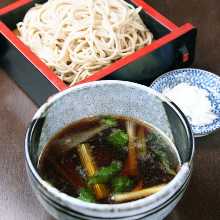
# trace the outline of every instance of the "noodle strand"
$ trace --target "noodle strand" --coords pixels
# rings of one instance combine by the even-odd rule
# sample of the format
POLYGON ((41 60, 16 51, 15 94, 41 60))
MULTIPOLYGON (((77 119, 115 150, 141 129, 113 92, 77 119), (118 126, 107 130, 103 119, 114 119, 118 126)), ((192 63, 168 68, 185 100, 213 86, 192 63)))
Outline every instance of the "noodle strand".
POLYGON ((132 5, 122 0, 83 0, 79 1, 75 0, 50 0, 43 4, 38 4, 27 12, 22 22, 17 24, 20 39, 36 53, 42 61, 46 63, 58 76, 62 80, 66 83, 72 85, 82 80, 91 75, 96 71, 117 60, 134 52, 138 49, 150 44, 153 39, 153 35, 144 24, 139 15, 141 8, 136 8, 132 5))

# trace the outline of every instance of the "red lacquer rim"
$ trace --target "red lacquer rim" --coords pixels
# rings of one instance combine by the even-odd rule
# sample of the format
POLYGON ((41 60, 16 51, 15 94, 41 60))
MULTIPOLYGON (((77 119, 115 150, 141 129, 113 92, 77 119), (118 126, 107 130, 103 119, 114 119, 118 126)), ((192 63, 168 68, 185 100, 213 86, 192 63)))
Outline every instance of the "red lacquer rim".
MULTIPOLYGON (((151 16, 164 26, 168 28, 171 32, 163 37, 159 39, 154 41, 151 45, 145 47, 128 56, 123 58, 104 68, 95 73, 91 76, 81 81, 77 84, 98 80, 106 76, 128 64, 144 56, 166 44, 173 40, 192 29, 194 27, 189 23, 180 27, 178 27, 142 0, 132 0, 135 4, 141 6, 147 14, 151 16)), ((33 53, 22 41, 18 39, 14 33, 2 22, 0 22, 0 31, 5 38, 9 40, 20 52, 22 54, 57 88, 60 91, 64 90, 69 87, 59 79, 54 72, 50 69, 40 60, 38 56, 33 53)), ((8 5, 8 7, 2 8, 4 13, 6 13, 27 3, 32 1, 30 0, 20 0, 12 4, 8 5)), ((1 8, 0 10, 0 16, 1 14, 1 8)))
POLYGON ((39 57, 32 52, 15 34, 2 22, 0 20, 0 32, 16 49, 29 61, 49 80, 59 91, 66 89, 68 86, 60 80, 52 70, 45 64, 41 61, 39 57))
MULTIPOLYGON (((154 41, 151 45, 145 46, 144 48, 140 49, 134 53, 121 59, 106 67, 95 73, 91 76, 85 79, 86 80, 81 80, 78 84, 98 80, 106 76, 128 64, 144 56, 166 44, 177 38, 187 32, 194 28, 189 22, 181 27, 176 29, 163 37, 159 39, 154 41)), ((7 39, 36 67, 60 92, 65 89, 69 87, 59 79, 54 72, 47 67, 26 45, 20 40, 16 36, 3 22, 0 22, 0 31, 5 38, 7 39)))
MULTIPOLYGON (((161 24, 167 28, 171 31, 177 28, 177 26, 172 22, 168 19, 162 15, 152 7, 149 5, 143 0, 131 0, 135 5, 140 6, 142 7, 144 11, 152 17, 161 24)), ((0 8, 0 16, 16 9, 23 6, 33 1, 31 0, 18 0, 2 8, 0 8)))
POLYGON ((24 5, 29 3, 33 1, 31 0, 17 0, 14 2, 9 4, 4 7, 0 8, 0 16, 16 9, 20 7, 24 6, 24 5))
POLYGON ((132 62, 146 55, 168 43, 174 40, 180 36, 188 32, 194 28, 189 22, 181 27, 176 29, 175 31, 171 32, 165 36, 155 41, 151 44, 150 45, 140 49, 134 53, 117 61, 110 65, 102 69, 91 76, 77 83, 78 84, 84 83, 92 81, 98 80, 110 74, 115 71, 132 62))
POLYGON ((156 10, 144 1, 142 0, 130 0, 136 5, 142 7, 144 11, 158 22, 167 28, 171 31, 175 30, 175 29, 179 27, 176 25, 167 18, 162 15, 156 10))

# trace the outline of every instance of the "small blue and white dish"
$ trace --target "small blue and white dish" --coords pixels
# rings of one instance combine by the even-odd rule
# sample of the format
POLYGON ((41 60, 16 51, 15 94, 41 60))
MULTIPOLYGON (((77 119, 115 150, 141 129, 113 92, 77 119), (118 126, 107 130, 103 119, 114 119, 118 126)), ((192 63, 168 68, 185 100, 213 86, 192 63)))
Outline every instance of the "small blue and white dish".
MULTIPOLYGON (((208 93, 208 98, 211 104, 212 112, 218 117, 211 123, 197 126, 191 124, 192 130, 195 137, 205 136, 215 131, 220 128, 220 77, 210 72, 203 70, 199 69, 187 68, 179 69, 168 72, 159 77, 152 83, 150 87, 155 90, 161 93, 167 88, 171 89, 181 83, 185 83, 206 90, 208 93)), ((191 118, 187 117, 189 121, 189 123, 191 118)))

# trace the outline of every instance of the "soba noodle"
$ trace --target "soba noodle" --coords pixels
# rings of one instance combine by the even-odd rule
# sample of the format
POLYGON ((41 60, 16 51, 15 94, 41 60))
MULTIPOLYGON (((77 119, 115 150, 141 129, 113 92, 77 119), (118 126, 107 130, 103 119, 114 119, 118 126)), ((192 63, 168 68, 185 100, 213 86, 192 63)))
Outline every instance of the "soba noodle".
POLYGON ((134 52, 138 49, 152 42, 153 36, 143 23, 139 15, 141 8, 135 8, 130 4, 122 0, 50 0, 43 4, 39 4, 29 10, 26 14, 22 22, 17 24, 20 39, 52 69, 58 76, 62 80, 68 84, 72 85, 77 82, 91 75, 96 71, 120 58, 130 54, 134 52))

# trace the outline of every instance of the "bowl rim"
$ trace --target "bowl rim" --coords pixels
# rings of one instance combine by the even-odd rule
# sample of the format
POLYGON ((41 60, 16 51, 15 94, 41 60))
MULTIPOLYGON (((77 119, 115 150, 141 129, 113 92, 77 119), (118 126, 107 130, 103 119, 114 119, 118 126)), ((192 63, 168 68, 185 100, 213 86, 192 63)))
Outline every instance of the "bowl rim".
POLYGON ((61 192, 57 189, 49 184, 41 178, 34 166, 31 160, 29 152, 29 139, 31 134, 33 130, 31 126, 27 129, 25 140, 25 157, 27 166, 33 176, 38 183, 51 197, 56 199, 56 201, 70 204, 72 207, 89 209, 91 211, 101 211, 110 212, 114 211, 127 212, 130 210, 135 210, 139 208, 143 208, 145 206, 153 206, 149 210, 160 207, 165 202, 176 194, 176 191, 170 192, 169 188, 178 188, 178 190, 182 188, 185 182, 178 183, 179 179, 186 179, 190 176, 190 172, 195 149, 194 144, 194 140, 191 129, 189 123, 183 113, 165 97, 156 91, 146 86, 131 82, 126 81, 112 80, 101 80, 78 85, 77 86, 68 88, 68 89, 56 94, 45 102, 36 112, 33 117, 32 122, 41 119, 45 111, 59 99, 69 93, 73 91, 78 91, 93 86, 104 86, 108 84, 115 84, 140 89, 149 92, 154 95, 158 97, 169 105, 174 110, 181 120, 185 128, 189 141, 191 148, 190 157, 188 161, 183 164, 180 170, 174 178, 159 192, 152 195, 148 197, 133 201, 119 204, 103 204, 91 203, 85 202, 61 192), (165 201, 161 201, 155 208, 155 204, 150 204, 154 202, 159 198, 165 198, 165 201))

